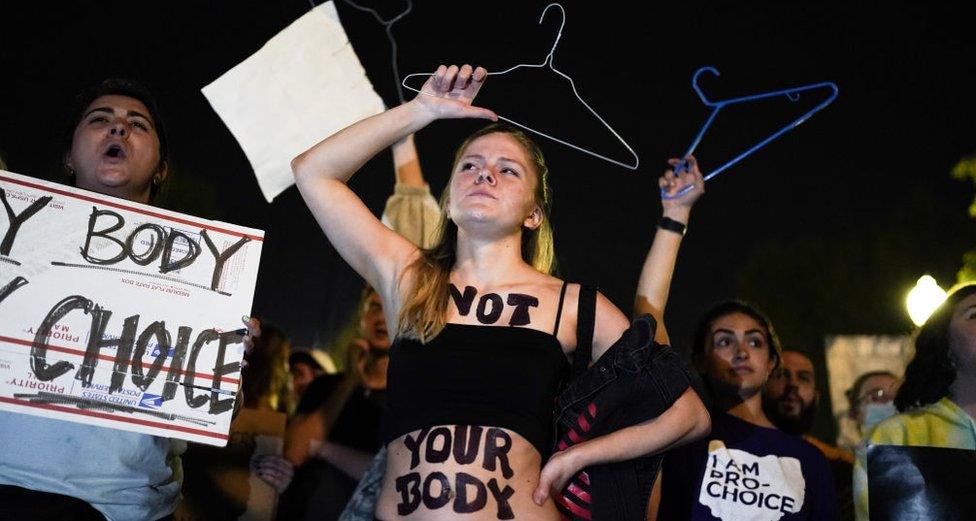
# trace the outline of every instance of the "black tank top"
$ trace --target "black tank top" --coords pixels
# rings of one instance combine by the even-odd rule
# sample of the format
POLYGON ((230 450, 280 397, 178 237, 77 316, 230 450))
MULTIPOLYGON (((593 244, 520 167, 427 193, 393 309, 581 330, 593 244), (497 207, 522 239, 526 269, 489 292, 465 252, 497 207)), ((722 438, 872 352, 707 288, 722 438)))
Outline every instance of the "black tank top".
POLYGON ((545 461, 552 447, 554 402, 563 379, 568 375, 569 365, 557 336, 566 288, 564 282, 561 292, 553 334, 525 327, 488 326, 447 323, 442 331, 425 345, 416 340, 400 337, 391 345, 387 379, 387 398, 381 439, 386 444, 410 432, 436 425, 476 425, 500 427, 518 433, 533 445, 545 461))

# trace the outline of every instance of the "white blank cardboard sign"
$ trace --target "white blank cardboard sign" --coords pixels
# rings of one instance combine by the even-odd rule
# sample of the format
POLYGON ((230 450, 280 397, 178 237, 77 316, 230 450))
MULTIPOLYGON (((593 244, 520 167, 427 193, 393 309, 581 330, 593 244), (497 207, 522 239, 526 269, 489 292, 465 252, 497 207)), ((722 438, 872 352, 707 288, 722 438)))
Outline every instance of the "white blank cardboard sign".
POLYGON ((375 92, 346 35, 331 0, 314 8, 268 41, 260 50, 202 89, 203 94, 237 140, 251 164, 262 192, 268 202, 294 183, 290 162, 296 156, 324 138, 359 120, 381 112, 384 108, 382 100, 375 92))
POLYGON ((0 221, 0 409, 20 413, 223 446, 227 442, 243 353, 241 316, 250 315, 263 239, 262 231, 195 217, 7 172, 0 170, 0 197, 6 208, 0 221))

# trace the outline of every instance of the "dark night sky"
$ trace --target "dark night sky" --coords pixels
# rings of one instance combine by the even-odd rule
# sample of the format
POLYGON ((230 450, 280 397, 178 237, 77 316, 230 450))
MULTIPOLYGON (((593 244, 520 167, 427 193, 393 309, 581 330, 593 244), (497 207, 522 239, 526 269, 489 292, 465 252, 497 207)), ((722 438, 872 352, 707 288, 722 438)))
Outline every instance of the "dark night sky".
MULTIPOLYGON (((795 131, 713 181, 695 211, 681 256, 667 319, 680 346, 702 308, 720 298, 739 294, 753 298, 780 323, 785 342, 817 349, 816 337, 833 332, 901 332, 909 328, 899 298, 923 272, 933 272, 943 285, 951 284, 964 252, 972 245, 973 223, 965 216, 973 188, 948 176, 958 158, 976 151, 976 52, 969 19, 947 7, 864 8, 841 4, 744 6, 637 2, 627 4, 567 2, 568 20, 556 58, 557 66, 574 77, 585 98, 639 151, 643 167, 635 174, 539 138, 551 165, 558 255, 566 278, 597 283, 620 307, 629 309, 638 272, 660 211, 656 183, 666 158, 682 153, 707 114, 688 84, 693 71, 703 65, 715 65, 724 75, 703 80, 704 89, 717 99, 825 80, 835 81, 842 91, 836 102, 795 131)), ((0 150, 13 171, 58 181, 67 109, 74 94, 86 83, 112 75, 139 78, 158 93, 172 141, 174 174, 163 206, 267 230, 254 313, 282 325, 298 345, 307 345, 337 324, 358 292, 358 282, 317 229, 294 187, 269 205, 262 199, 245 156, 199 91, 308 9, 306 1, 274 2, 82 2, 0 6, 0 150)), ((477 62, 493 70, 544 58, 556 29, 555 20, 536 26, 544 1, 458 2, 418 0, 413 13, 396 27, 402 72, 432 70, 438 63, 477 62)), ((575 102, 568 89, 543 71, 490 79, 481 104, 612 156, 626 158, 624 150, 575 102)), ((802 112, 814 95, 794 104, 781 100, 727 110, 698 150, 705 171, 802 112)), ((388 47, 380 25, 339 2, 340 16, 373 82, 388 102, 393 99, 388 47)), ((452 150, 476 123, 437 122, 417 137, 425 171, 436 193, 446 182, 452 150)), ((377 213, 392 187, 391 159, 384 153, 351 183, 377 213)), ((401 2, 370 2, 389 13, 401 2)))

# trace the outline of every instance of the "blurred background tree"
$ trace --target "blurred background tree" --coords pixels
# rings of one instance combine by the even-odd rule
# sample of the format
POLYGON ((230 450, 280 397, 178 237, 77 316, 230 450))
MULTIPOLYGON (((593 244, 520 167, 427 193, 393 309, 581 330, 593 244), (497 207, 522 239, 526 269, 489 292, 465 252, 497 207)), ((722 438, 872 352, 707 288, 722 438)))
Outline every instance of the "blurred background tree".
MULTIPOLYGON (((969 181, 976 185, 976 154, 971 154, 959 160, 952 169, 951 174, 953 178, 963 181, 969 181)), ((963 265, 957 273, 957 282, 962 282, 976 280, 976 250, 970 250, 963 254, 963 265)), ((968 211, 971 217, 976 218, 976 198, 970 205, 968 211)))

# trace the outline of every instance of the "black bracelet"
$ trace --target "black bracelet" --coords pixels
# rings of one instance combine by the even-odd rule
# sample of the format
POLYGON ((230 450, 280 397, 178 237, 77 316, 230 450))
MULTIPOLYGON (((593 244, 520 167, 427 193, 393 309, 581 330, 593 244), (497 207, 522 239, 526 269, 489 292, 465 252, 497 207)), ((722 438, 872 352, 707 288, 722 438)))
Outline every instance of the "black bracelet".
POLYGON ((661 229, 669 231, 676 233, 680 235, 685 235, 687 227, 686 224, 680 222, 665 216, 659 220, 658 227, 661 229))

